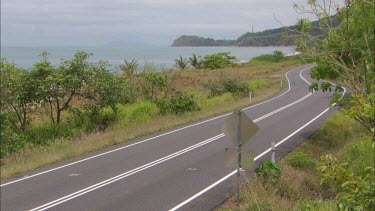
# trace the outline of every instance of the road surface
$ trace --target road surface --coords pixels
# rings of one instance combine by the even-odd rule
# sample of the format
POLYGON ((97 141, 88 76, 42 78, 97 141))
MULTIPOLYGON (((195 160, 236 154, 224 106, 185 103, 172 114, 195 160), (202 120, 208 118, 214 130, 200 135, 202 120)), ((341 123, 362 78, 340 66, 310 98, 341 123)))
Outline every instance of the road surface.
MULTIPOLYGON (((7 179, 1 179, 1 210, 138 210, 210 210, 222 202, 236 189, 236 179, 233 175, 234 169, 225 165, 225 148, 232 147, 220 130, 228 114, 217 117, 155 134, 62 162, 51 165, 7 179)), ((334 109, 330 109, 328 105, 332 94, 319 92, 310 93, 308 89, 309 84, 312 80, 309 75, 310 66, 305 66, 289 71, 286 75, 290 86, 274 97, 259 104, 254 105, 243 110, 260 128, 259 132, 243 148, 254 153, 256 163, 270 158, 269 150, 271 141, 278 143, 276 150, 278 157, 288 152, 310 135, 319 127, 334 109)))

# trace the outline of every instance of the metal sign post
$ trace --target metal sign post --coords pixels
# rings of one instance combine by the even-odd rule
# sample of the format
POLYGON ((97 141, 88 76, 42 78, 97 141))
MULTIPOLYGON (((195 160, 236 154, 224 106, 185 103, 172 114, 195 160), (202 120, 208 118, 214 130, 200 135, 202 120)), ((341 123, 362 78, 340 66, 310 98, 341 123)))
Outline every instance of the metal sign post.
POLYGON ((240 179, 241 161, 241 111, 239 108, 237 111, 237 132, 236 136, 237 140, 237 178, 238 182, 237 195, 237 204, 239 210, 240 208, 240 194, 241 188, 240 179))
MULTIPOLYGON (((230 140, 233 145, 236 146, 237 150, 233 149, 226 149, 226 153, 230 154, 232 152, 236 152, 237 163, 236 167, 237 171, 237 178, 238 182, 237 193, 237 202, 238 210, 240 207, 240 193, 241 189, 240 178, 240 174, 242 166, 241 159, 241 149, 242 145, 249 141, 251 137, 255 135, 259 129, 257 125, 243 112, 239 109, 229 116, 224 125, 223 131, 225 135, 227 140, 230 140)), ((232 153, 232 158, 235 164, 235 158, 232 153)), ((230 164, 231 162, 226 161, 230 164)))

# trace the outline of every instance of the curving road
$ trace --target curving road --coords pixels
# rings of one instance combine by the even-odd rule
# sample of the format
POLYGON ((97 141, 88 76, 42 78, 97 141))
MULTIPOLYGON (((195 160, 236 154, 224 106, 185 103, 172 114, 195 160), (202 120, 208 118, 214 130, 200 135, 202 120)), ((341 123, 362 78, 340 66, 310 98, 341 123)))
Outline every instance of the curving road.
MULTIPOLYGON (((210 210, 227 198, 233 191, 236 184, 234 175, 234 169, 224 166, 225 156, 224 149, 231 146, 220 130, 228 114, 211 119, 134 140, 129 142, 52 165, 8 179, 1 180, 1 210, 138 210, 210 210)), ((244 109, 245 113, 259 126, 260 130, 243 148, 253 151, 256 163, 269 157, 270 142, 277 142, 277 157, 282 156, 308 137, 320 126, 333 110, 328 107, 331 94, 319 92, 309 93, 308 85, 312 80, 309 75, 310 66, 305 66, 289 71, 286 75, 290 86, 275 97, 261 103, 244 109)))

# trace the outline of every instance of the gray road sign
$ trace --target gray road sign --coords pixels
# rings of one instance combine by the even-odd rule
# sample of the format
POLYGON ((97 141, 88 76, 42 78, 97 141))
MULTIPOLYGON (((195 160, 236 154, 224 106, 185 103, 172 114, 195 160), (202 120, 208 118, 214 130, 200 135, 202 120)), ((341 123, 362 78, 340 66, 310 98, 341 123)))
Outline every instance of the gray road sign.
POLYGON ((243 144, 250 140, 250 138, 256 134, 259 128, 258 127, 244 112, 240 111, 235 111, 227 118, 224 124, 223 131, 223 132, 228 140, 229 140, 236 145, 238 144, 237 136, 238 130, 238 118, 240 118, 240 131, 239 129, 240 134, 239 139, 240 139, 240 143, 243 144), (240 114, 237 113, 240 112, 240 114))

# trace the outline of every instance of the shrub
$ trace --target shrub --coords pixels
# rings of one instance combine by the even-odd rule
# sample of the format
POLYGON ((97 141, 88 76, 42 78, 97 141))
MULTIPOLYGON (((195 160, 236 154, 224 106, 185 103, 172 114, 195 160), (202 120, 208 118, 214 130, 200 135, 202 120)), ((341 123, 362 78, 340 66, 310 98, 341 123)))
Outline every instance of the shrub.
POLYGON ((374 159, 368 159, 374 157, 374 149, 372 146, 372 142, 371 137, 368 136, 354 143, 350 144, 347 150, 347 158, 350 164, 352 170, 355 175, 360 175, 363 173, 363 169, 368 166, 374 166, 374 159))
POLYGON ((254 91, 261 88, 268 87, 269 87, 269 83, 266 80, 262 79, 257 79, 259 80, 254 80, 249 82, 248 85, 250 90, 253 91, 254 91))
POLYGON ((236 80, 232 79, 225 79, 223 82, 224 91, 226 92, 230 92, 234 95, 241 96, 247 96, 249 92, 249 88, 247 84, 244 82, 240 82, 236 80))
POLYGON ((117 105, 118 109, 118 123, 121 127, 125 127, 133 123, 144 123, 150 121, 152 117, 153 117, 158 113, 158 109, 157 105, 149 101, 141 101, 131 104, 124 105, 120 104, 117 105))
POLYGON ((259 56, 252 58, 252 60, 264 61, 273 62, 278 62, 284 59, 284 54, 280 51, 275 51, 271 54, 263 54, 259 56))
POLYGON ((278 165, 274 163, 269 160, 267 160, 263 162, 255 169, 256 174, 263 179, 265 180, 263 181, 270 181, 273 183, 274 183, 279 179, 281 175, 281 171, 278 165))
POLYGON ((305 153, 301 152, 293 152, 289 154, 288 154, 286 158, 286 161, 290 166, 301 169, 311 169, 315 167, 315 162, 310 156, 305 153))
POLYGON ((227 67, 234 65, 234 61, 236 58, 235 56, 231 56, 230 53, 231 52, 221 52, 219 53, 210 55, 206 55, 202 61, 203 68, 213 69, 217 69, 227 67))
POLYGON ((337 207, 341 210, 373 210, 375 203, 374 195, 375 193, 375 184, 374 175, 375 171, 373 166, 368 167, 364 168, 359 176, 355 175, 348 166, 348 162, 339 163, 337 159, 330 154, 322 157, 321 156, 321 160, 324 164, 319 168, 322 173, 321 185, 327 182, 332 182, 334 186, 338 190, 338 194, 336 197, 338 201, 337 207))
POLYGON ((164 115, 167 114, 179 114, 183 113, 187 111, 195 111, 200 110, 200 109, 196 101, 192 95, 188 95, 184 93, 178 91, 169 98, 159 99, 155 101, 155 102, 159 109, 160 114, 164 115))
POLYGON ((210 92, 209 96, 207 97, 211 98, 216 96, 220 96, 221 95, 225 92, 221 84, 218 84, 210 81, 210 82, 202 84, 203 86, 203 87, 207 88, 210 92))

